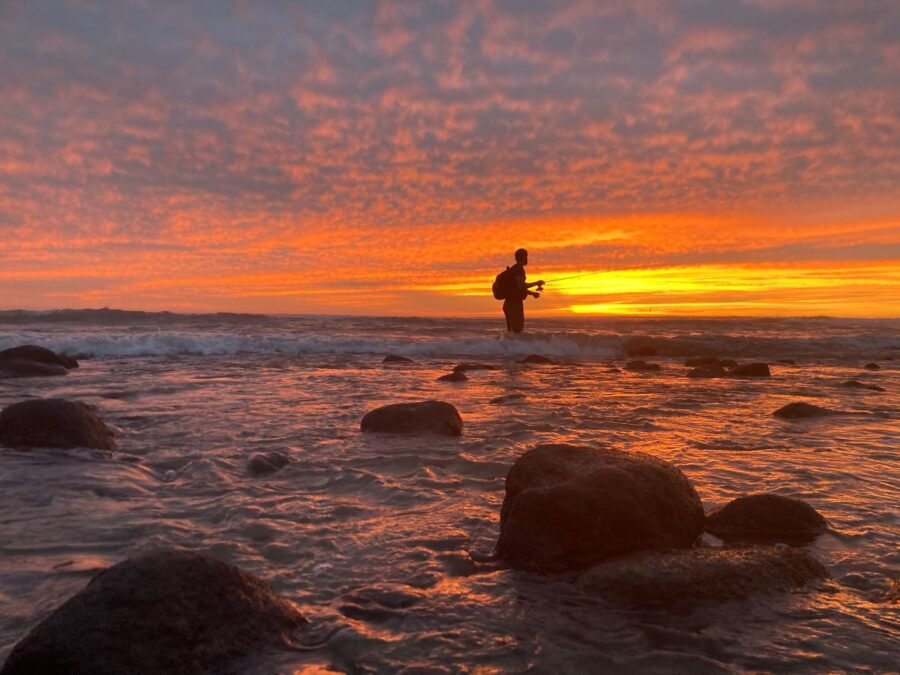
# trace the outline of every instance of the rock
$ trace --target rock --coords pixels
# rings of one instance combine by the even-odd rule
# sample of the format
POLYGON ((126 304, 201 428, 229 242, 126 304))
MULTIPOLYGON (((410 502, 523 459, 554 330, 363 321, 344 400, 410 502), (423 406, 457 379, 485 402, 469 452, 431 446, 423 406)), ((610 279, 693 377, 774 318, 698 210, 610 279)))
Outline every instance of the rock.
POLYGON ((657 371, 661 370, 661 365, 654 363, 650 363, 640 360, 635 360, 629 361, 625 364, 625 369, 630 371, 643 372, 657 371))
POLYGON ((769 377, 771 373, 767 364, 763 363, 751 363, 734 366, 729 372, 729 375, 737 377, 769 377))
POLYGON ((550 365, 555 364, 555 361, 547 357, 541 355, 535 354, 531 354, 522 359, 521 363, 534 364, 546 364, 550 365))
POLYGON ((391 354, 386 355, 381 363, 390 364, 390 363, 397 364, 410 364, 415 362, 412 359, 402 356, 391 354))
POLYGON ((865 389, 878 392, 886 391, 881 387, 873 384, 865 383, 860 382, 856 380, 850 380, 845 382, 844 382, 842 386, 849 388, 865 389))
POLYGON ((459 372, 464 372, 472 370, 498 370, 499 368, 495 365, 476 363, 461 363, 454 367, 452 371, 459 372))
POLYGON ((8 377, 12 378, 23 377, 48 376, 60 376, 68 374, 68 369, 61 365, 45 363, 20 359, 5 359, 0 362, 0 377, 8 377))
POLYGON ((788 592, 829 576, 823 565, 801 549, 782 546, 752 546, 719 548, 703 547, 662 553, 643 552, 598 565, 581 576, 575 584, 583 591, 640 608, 663 608, 676 612, 688 612, 696 606, 742 599, 757 593, 788 592))
POLYGON ((651 345, 640 345, 625 349, 626 350, 627 355, 632 357, 639 356, 654 356, 658 355, 658 349, 651 345))
POLYGON ((737 361, 730 359, 721 359, 718 364, 724 368, 729 369, 737 367, 738 365, 737 361))
POLYGON ((690 378, 716 378, 725 376, 727 373, 724 368, 718 365, 713 365, 715 366, 697 367, 692 369, 686 376, 690 378))
POLYGON ((460 436, 463 430, 463 422, 456 408, 449 403, 433 400, 423 402, 394 404, 381 407, 366 413, 361 422, 361 431, 366 432, 421 433, 434 433, 452 436, 460 436))
POLYGON ((620 373, 621 371, 619 368, 615 367, 608 367, 605 372, 610 373, 620 373))
POLYGON ((880 370, 880 365, 876 363, 872 362, 865 364, 865 369, 870 370, 880 370))
POLYGON ((166 673, 198 674, 224 671, 239 658, 274 647, 287 646, 287 640, 308 622, 291 603, 277 596, 266 583, 237 567, 197 554, 174 550, 163 550, 127 560, 97 574, 85 588, 64 603, 14 647, 2 669, 0 675, 33 675, 39 673, 65 673, 69 675, 102 675, 166 673))
POLYGON ((687 359, 684 363, 685 366, 690 367, 701 367, 720 366, 720 361, 718 357, 708 356, 710 357, 698 357, 687 359))
POLYGON ((786 419, 811 418, 831 415, 835 414, 834 411, 815 405, 802 402, 795 402, 786 405, 772 413, 774 416, 786 419))
POLYGON ((706 517, 705 530, 725 540, 733 540, 799 543, 811 540, 827 530, 827 522, 813 507, 801 500, 767 493, 747 496, 738 498, 718 509, 711 511, 706 517))
POLYGON ((504 395, 490 399, 490 404, 504 404, 509 402, 522 400, 526 398, 525 394, 519 393, 514 393, 510 394, 504 395))
POLYGON ((703 531, 703 509, 698 495, 683 473, 671 464, 645 454, 560 444, 538 445, 515 462, 506 479, 506 493, 501 512, 501 530, 496 552, 514 567, 539 571, 558 571, 584 568, 604 559, 641 549, 690 547, 703 531))
POLYGON ((72 358, 58 354, 49 349, 43 347, 32 345, 25 345, 6 349, 0 352, 0 362, 10 360, 21 360, 47 364, 58 365, 68 369, 73 369, 79 367, 78 361, 72 358))
POLYGON ((34 399, 13 404, 0 411, 0 444, 16 447, 59 447, 63 448, 84 447, 112 451, 115 447, 113 433, 88 406, 82 403, 60 399, 34 399))
POLYGON ((255 475, 264 475, 273 473, 287 465, 290 461, 289 457, 283 453, 276 451, 268 451, 270 452, 256 453, 249 458, 247 465, 250 472, 255 475))
POLYGON ((441 376, 437 378, 437 381, 456 382, 461 382, 468 381, 468 377, 466 376, 464 371, 455 371, 441 376))

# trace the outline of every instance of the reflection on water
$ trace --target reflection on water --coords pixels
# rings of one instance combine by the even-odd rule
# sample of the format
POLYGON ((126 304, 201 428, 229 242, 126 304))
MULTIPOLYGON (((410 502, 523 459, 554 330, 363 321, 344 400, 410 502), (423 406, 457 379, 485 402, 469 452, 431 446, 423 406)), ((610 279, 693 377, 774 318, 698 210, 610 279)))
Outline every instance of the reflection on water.
MULTIPOLYGON (((89 452, 1 452, 0 466, 0 656, 101 567, 163 543, 204 551, 263 576, 314 620, 307 649, 274 657, 286 672, 318 667, 358 671, 444 665, 452 669, 578 671, 677 669, 689 671, 894 669, 900 616, 881 599, 900 562, 897 513, 900 368, 889 362, 876 374, 842 362, 776 366, 771 380, 689 380, 679 358, 659 358, 661 373, 609 373, 609 357, 567 366, 523 366, 511 358, 493 357, 499 371, 469 371, 466 384, 435 382, 456 362, 448 357, 420 357, 414 366, 382 367, 379 354, 287 355, 273 353, 195 357, 172 355, 90 359, 67 378, 0 383, 0 405, 31 395, 71 397, 94 404, 120 434, 120 452, 111 457, 89 452), (700 610, 687 617, 621 609, 579 594, 569 582, 504 569, 492 559, 506 472, 518 455, 540 441, 609 445, 643 451, 674 462, 694 481, 707 509, 752 492, 772 491, 810 501, 834 528, 810 547, 835 578, 825 591, 762 598, 700 610), (461 439, 359 434, 360 417, 377 405, 430 398, 446 400, 458 406, 467 426, 461 439), (770 412, 797 399, 853 414, 812 421, 784 422, 770 412), (271 475, 253 476, 245 463, 252 453, 277 450, 291 456, 290 464, 271 475), (841 387, 851 377, 879 383, 885 393, 841 387), (488 401, 518 391, 527 397, 497 406, 488 401)), ((271 661, 247 668, 271 673, 271 661)))

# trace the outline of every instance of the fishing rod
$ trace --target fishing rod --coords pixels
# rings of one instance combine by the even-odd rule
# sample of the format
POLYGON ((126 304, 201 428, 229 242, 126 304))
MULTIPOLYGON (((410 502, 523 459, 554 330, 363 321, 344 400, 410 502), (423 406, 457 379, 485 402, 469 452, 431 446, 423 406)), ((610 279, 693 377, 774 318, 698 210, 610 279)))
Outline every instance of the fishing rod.
POLYGON ((547 281, 544 281, 544 284, 552 283, 589 276, 614 272, 634 270, 667 266, 664 264, 658 263, 656 264, 624 267, 585 273, 558 278, 547 281))

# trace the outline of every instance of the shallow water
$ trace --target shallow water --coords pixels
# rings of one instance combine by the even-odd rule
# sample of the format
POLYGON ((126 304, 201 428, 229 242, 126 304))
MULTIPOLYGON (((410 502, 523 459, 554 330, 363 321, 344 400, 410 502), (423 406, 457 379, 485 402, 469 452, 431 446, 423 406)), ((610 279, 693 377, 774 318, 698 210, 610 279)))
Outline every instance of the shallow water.
POLYGON ((119 451, 0 451, 0 660, 35 625, 101 568, 161 544, 207 552, 266 578, 313 620, 308 636, 295 652, 268 655, 246 665, 247 672, 288 672, 314 666, 354 672, 386 672, 419 666, 456 671, 622 672, 769 670, 896 670, 900 611, 882 598, 900 566, 897 496, 900 492, 900 323, 826 320, 710 321, 534 321, 525 339, 497 339, 496 322, 481 321, 90 314, 57 316, 0 314, 0 349, 27 341, 89 356, 68 377, 0 381, 0 406, 31 396, 73 398, 93 404, 118 433, 119 451), (504 569, 492 560, 506 473, 517 456, 541 441, 604 445, 647 452, 675 463, 694 482, 707 510, 744 494, 766 491, 802 498, 818 508, 834 529, 808 546, 834 577, 823 588, 703 608, 687 616, 623 609, 580 594, 568 581, 504 569), (365 412, 381 404, 432 398, 456 404, 466 424, 462 438, 362 435, 358 423, 365 412), (683 357, 705 351, 773 364, 771 379, 689 380, 683 357), (668 356, 644 358, 664 365, 660 373, 609 372, 624 363, 623 340, 632 335, 654 336, 668 356), (791 401, 806 401, 848 413, 820 420, 784 422, 770 413, 791 401), (271 476, 251 476, 245 462, 253 452, 272 450, 288 453, 292 463, 271 476), (469 382, 454 384, 434 381, 462 360, 494 363, 500 371, 469 371, 469 382), (517 362, 527 353, 543 353, 567 364, 529 367, 517 362), (383 366, 380 359, 389 351, 414 357, 414 365, 383 366), (882 385, 884 393, 843 388, 850 378, 882 385), (527 397, 508 405, 489 405, 492 398, 518 391, 527 397), (881 363, 878 372, 861 368, 868 360, 881 363))

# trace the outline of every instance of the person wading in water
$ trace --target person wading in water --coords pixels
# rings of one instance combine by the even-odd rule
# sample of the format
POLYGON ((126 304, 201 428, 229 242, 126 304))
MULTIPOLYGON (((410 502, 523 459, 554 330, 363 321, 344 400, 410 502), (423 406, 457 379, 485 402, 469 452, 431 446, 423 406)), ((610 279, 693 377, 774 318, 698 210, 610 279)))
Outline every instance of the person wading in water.
POLYGON ((516 264, 508 269, 508 278, 511 278, 510 289, 503 303, 503 308, 508 332, 521 333, 524 328, 524 301, 530 295, 535 298, 539 298, 544 283, 543 279, 532 283, 526 283, 526 274, 524 268, 528 263, 528 251, 521 247, 515 253, 516 264), (528 290, 533 287, 537 287, 537 292, 528 290))

